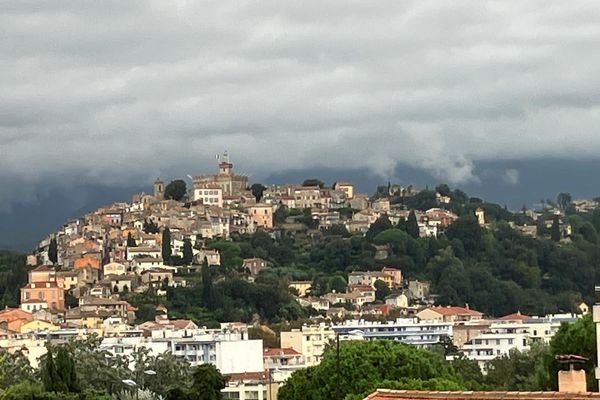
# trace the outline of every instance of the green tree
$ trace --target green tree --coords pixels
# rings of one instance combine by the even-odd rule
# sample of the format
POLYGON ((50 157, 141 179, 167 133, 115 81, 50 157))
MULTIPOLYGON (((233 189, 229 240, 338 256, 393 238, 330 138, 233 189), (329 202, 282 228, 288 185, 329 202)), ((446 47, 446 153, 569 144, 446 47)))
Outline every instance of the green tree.
POLYGON ((184 358, 179 358, 169 352, 165 352, 155 356, 151 355, 149 349, 142 347, 137 347, 131 356, 134 367, 133 372, 133 380, 138 383, 139 387, 147 389, 156 394, 163 396, 167 394, 170 388, 181 385, 186 386, 190 383, 191 372, 192 370, 188 361, 184 358), (153 374, 148 374, 148 371, 153 371, 153 374))
POLYGON ((189 399, 206 400, 219 400, 223 398, 221 391, 226 386, 228 379, 220 373, 220 372, 213 364, 203 364, 196 367, 193 372, 191 386, 188 392, 189 399))
POLYGON ((80 388, 76 374, 74 361, 65 347, 59 347, 56 356, 54 364, 56 370, 56 374, 60 382, 64 392, 79 392, 80 388))
POLYGON ((159 232, 160 230, 157 224, 152 220, 146 220, 145 218, 143 225, 143 231, 147 234, 155 234, 159 232))
POLYGON ((585 357, 589 360, 582 366, 586 373, 588 390, 594 392, 598 391, 598 385, 594 373, 594 369, 597 364, 596 343, 596 334, 595 325, 592 318, 592 314, 588 313, 574 323, 570 324, 562 324, 559 330, 551 340, 549 351, 544 355, 543 362, 547 373, 542 376, 540 382, 543 389, 548 390, 558 390, 557 374, 561 367, 555 357, 556 355, 563 354, 573 354, 585 357))
POLYGON ((49 245, 48 252, 48 257, 50 261, 55 265, 58 261, 58 255, 57 242, 56 238, 52 238, 49 245))
POLYGON ((487 388, 484 383, 484 377, 477 361, 466 358, 463 354, 459 354, 453 358, 450 363, 456 373, 461 376, 462 380, 467 388, 475 390, 483 390, 487 388))
POLYGON ((571 203, 572 202, 572 198, 571 194, 562 192, 564 193, 559 193, 557 197, 557 204, 562 211, 566 210, 571 203))
POLYGON ((508 354, 496 358, 489 362, 487 366, 487 373, 484 380, 486 384, 491 390, 514 391, 532 391, 541 390, 539 379, 539 373, 541 373, 541 367, 544 358, 548 352, 548 347, 540 343, 533 343, 530 350, 522 352, 516 349, 510 350, 508 354))
POLYGON ((212 276, 211 272, 210 267, 206 258, 205 257, 202 267, 201 271, 202 279, 202 299, 205 306, 209 308, 213 306, 214 297, 213 288, 212 276))
POLYGON ((584 222, 579 228, 579 232, 585 240, 591 243, 596 244, 598 243, 598 234, 592 223, 588 222, 584 222))
POLYGON ((183 199, 187 192, 187 186, 184 180, 177 179, 172 181, 165 187, 164 196, 165 199, 171 199, 179 201, 183 199))
POLYGON ((360 400, 377 388, 409 389, 452 390, 464 389, 461 379, 440 356, 429 351, 406 344, 384 340, 373 341, 349 341, 340 343, 339 364, 339 373, 337 367, 335 346, 329 347, 319 365, 294 372, 283 387, 279 388, 278 399, 283 400, 298 400, 311 399, 315 400, 344 399, 347 395, 360 400))
POLYGON ((50 392, 59 391, 64 391, 61 385, 62 382, 59 382, 56 367, 54 364, 54 358, 51 346, 49 347, 44 360, 41 366, 41 379, 45 390, 50 392))
POLYGON ((27 381, 34 381, 33 369, 30 365, 28 360, 23 351, 19 350, 13 353, 9 353, 3 350, 0 350, 0 390, 8 387, 18 382, 27 381))
POLYGON ((551 239, 556 242, 560 241, 561 236, 560 229, 560 224, 559 217, 560 216, 556 215, 553 218, 553 222, 551 228, 551 239))
POLYGON ((410 239, 407 233, 401 230, 397 229, 388 229, 381 232, 375 236, 372 243, 379 245, 389 245, 395 254, 398 255, 406 254, 407 250, 407 245, 410 239))
POLYGON ((192 264, 193 260, 193 249, 191 241, 189 238, 185 238, 183 242, 183 261, 184 265, 188 265, 192 264))
POLYGON ((417 240, 420 236, 420 232, 415 212, 416 211, 412 210, 411 211, 406 222, 406 230, 409 235, 417 240))
POLYGON ((263 196, 264 191, 267 189, 265 186, 259 183, 254 183, 250 188, 250 190, 252 194, 255 198, 256 202, 259 203, 263 196))
POLYGON ((438 193, 442 196, 451 196, 451 191, 448 185, 446 184, 439 184, 435 189, 437 193, 438 193))
POLYGON ((600 208, 595 208, 592 214, 592 218, 591 222, 593 225, 596 231, 596 232, 600 232, 600 208))
POLYGON ((463 216, 459 218, 447 228, 446 233, 447 237, 451 240, 456 239, 460 240, 463 245, 465 250, 469 255, 473 255, 481 249, 482 237, 482 230, 476 218, 471 215, 463 216))
POLYGON ((135 239, 133 239, 131 232, 128 232, 127 239, 127 247, 137 247, 137 243, 136 243, 135 239))
POLYGON ((164 227, 162 234, 162 255, 163 261, 165 264, 169 264, 171 259, 172 252, 171 243, 171 236, 170 231, 168 227, 164 227))
POLYGON ((375 281, 374 286, 376 290, 375 295, 376 299, 382 301, 384 301, 386 297, 390 294, 391 291, 387 285, 384 281, 378 279, 378 280, 375 281))
POLYGON ((365 236, 370 243, 379 233, 389 229, 392 229, 393 227, 387 215, 388 214, 383 214, 374 222, 370 226, 365 236))

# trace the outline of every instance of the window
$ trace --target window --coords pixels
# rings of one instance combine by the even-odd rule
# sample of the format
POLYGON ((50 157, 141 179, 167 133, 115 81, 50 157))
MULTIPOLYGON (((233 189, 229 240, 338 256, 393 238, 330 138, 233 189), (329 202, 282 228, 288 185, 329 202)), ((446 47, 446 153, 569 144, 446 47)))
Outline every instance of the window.
POLYGON ((230 400, 228 399, 234 400, 238 400, 240 399, 240 395, 239 392, 222 392, 222 398, 225 400, 230 400))
POLYGON ((509 339, 508 340, 508 344, 511 345, 513 344, 513 339, 511 338, 509 339))
POLYGON ((245 399, 250 400, 258 400, 259 396, 258 398, 259 392, 257 391, 245 391, 244 396, 245 399))

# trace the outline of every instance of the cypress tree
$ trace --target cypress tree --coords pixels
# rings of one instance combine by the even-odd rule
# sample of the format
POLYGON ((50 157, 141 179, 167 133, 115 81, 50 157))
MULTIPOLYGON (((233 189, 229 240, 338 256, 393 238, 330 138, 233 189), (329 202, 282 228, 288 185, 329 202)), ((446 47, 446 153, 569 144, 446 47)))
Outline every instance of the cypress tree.
POLYGON ((162 254, 163 262, 168 265, 170 261, 172 253, 171 244, 171 238, 170 231, 168 227, 165 227, 162 233, 162 254))
POLYGON ((553 223, 551 229, 551 239, 556 242, 560 241, 560 226, 559 219, 558 215, 555 215, 553 219, 553 223))
POLYGON ((418 239, 420 235, 420 232, 415 212, 413 209, 409 214, 408 218, 406 222, 406 230, 408 234, 412 237, 416 239, 418 239))
POLYGON ((54 359, 52 350, 49 346, 46 354, 46 358, 42 367, 41 373, 42 383, 45 391, 50 392, 54 392, 59 389, 58 378, 56 368, 54 364, 54 359))
POLYGON ((189 265, 192 263, 193 259, 193 253, 191 241, 190 239, 186 239, 184 240, 183 249, 183 262, 185 265, 189 265))
POLYGON ((56 373, 58 378, 56 383, 60 386, 56 391, 69 392, 79 392, 79 387, 76 374, 74 362, 72 358, 65 348, 63 347, 58 349, 55 362, 56 373))
POLYGON ((136 247, 137 245, 136 241, 133 238, 131 234, 131 232, 129 232, 127 236, 127 247, 136 247))
POLYGON ((209 309, 212 305, 213 296, 212 291, 213 291, 212 284, 212 280, 210 268, 208 264, 207 258, 205 256, 201 271, 202 279, 202 298, 204 305, 209 309))
POLYGON ((58 260, 58 254, 57 243, 56 238, 52 238, 49 245, 48 252, 48 257, 50 261, 54 264, 56 264, 58 260))

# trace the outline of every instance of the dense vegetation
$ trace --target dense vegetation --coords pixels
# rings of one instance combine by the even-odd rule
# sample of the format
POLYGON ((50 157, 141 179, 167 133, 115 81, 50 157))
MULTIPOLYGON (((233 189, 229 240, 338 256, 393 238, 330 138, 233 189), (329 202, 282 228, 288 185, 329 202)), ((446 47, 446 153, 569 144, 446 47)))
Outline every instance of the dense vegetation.
POLYGON ((14 307, 18 306, 20 298, 20 288, 27 283, 27 270, 25 264, 25 256, 5 251, 0 251, 0 309, 4 309, 6 307, 14 307))
POLYGON ((202 399, 209 400, 217 400, 222 398, 220 391, 225 386, 226 380, 215 367, 209 364, 193 368, 184 360, 167 353, 152 356, 146 348, 137 348, 129 358, 100 349, 100 339, 95 337, 73 340, 62 346, 48 345, 48 353, 42 357, 39 370, 32 370, 25 355, 20 352, 10 354, 0 350, 0 399, 12 400, 25 399, 96 400, 111 399, 113 395, 120 399, 137 398, 139 394, 150 394, 145 398, 154 398, 159 395, 168 400, 202 399), (135 382, 136 388, 126 385, 127 380, 135 382), (152 376, 146 373, 152 371, 152 376), (134 395, 136 389, 140 392, 134 395))
POLYGON ((590 359, 584 366, 587 374, 589 391, 597 391, 597 382, 594 376, 596 361, 595 331, 591 316, 587 315, 574 324, 562 326, 549 345, 536 343, 531 346, 531 350, 524 352, 513 350, 507 355, 492 360, 487 367, 488 373, 484 376, 476 362, 462 357, 457 357, 452 361, 446 362, 440 349, 426 350, 393 341, 381 340, 367 342, 363 341, 340 342, 339 363, 339 372, 337 366, 337 352, 335 346, 329 346, 320 365, 295 372, 279 392, 279 399, 284 400, 310 399, 315 400, 336 398, 343 399, 361 399, 377 388, 434 390, 475 390, 524 391, 557 390, 557 374, 560 367, 554 358, 554 354, 579 354, 590 359))

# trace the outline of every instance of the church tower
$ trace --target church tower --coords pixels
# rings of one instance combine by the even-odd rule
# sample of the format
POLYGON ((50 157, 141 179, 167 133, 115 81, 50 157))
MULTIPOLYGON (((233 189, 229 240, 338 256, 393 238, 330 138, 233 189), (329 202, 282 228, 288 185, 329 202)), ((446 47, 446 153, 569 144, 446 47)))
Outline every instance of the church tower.
POLYGON ((158 199, 163 199, 164 195, 164 182, 158 178, 157 179, 154 183, 154 197, 158 199))
POLYGON ((221 158, 221 162, 219 164, 219 175, 224 175, 228 176, 232 175, 233 163, 232 165, 229 161, 229 157, 227 152, 226 150, 221 158))

